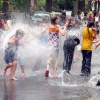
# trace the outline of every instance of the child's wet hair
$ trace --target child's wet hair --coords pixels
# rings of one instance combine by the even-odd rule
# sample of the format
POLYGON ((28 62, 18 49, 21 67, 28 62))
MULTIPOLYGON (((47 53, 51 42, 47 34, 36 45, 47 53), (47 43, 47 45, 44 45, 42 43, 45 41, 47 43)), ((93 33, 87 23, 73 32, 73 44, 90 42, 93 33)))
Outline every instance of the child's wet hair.
POLYGON ((69 19, 68 17, 69 23, 70 25, 72 21, 75 21, 75 18, 74 17, 70 17, 69 19))
POLYGON ((75 21, 75 18, 74 17, 70 17, 69 20, 70 21, 75 21))
POLYGON ((89 28, 96 25, 94 24, 93 20, 91 23, 90 21, 87 25, 88 28, 89 26, 89 28))
POLYGON ((16 35, 18 35, 23 36, 25 33, 23 30, 19 29, 17 30, 16 31, 16 35))
POLYGON ((55 15, 51 17, 51 24, 55 24, 54 25, 56 24, 56 20, 59 18, 55 15))

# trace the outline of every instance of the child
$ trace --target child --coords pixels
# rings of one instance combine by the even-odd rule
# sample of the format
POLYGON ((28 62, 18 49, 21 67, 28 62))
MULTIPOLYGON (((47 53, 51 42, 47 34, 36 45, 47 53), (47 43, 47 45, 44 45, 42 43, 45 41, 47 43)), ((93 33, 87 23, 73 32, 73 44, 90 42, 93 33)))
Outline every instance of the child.
MULTIPOLYGON (((94 41, 93 40, 94 45, 94 49, 96 49, 100 44, 100 39, 99 30, 97 30, 96 35, 96 37, 94 41)), ((100 73, 100 71, 97 72, 100 73)))
POLYGON ((91 74, 91 66, 92 52, 92 47, 93 43, 92 42, 93 40, 96 36, 96 31, 94 29, 95 25, 94 22, 89 22, 87 26, 87 27, 84 28, 82 32, 82 42, 81 46, 82 60, 81 77, 82 76, 90 76, 91 74))
MULTIPOLYGON (((66 38, 64 42, 63 51, 64 49, 64 57, 63 70, 65 70, 69 75, 70 72, 73 59, 74 52, 75 48, 80 42, 80 40, 74 35, 69 33, 66 38)), ((70 25, 68 26, 69 30, 69 31, 73 29, 75 29, 75 19, 72 17, 70 20, 70 25)))
POLYGON ((52 16, 51 18, 51 22, 47 27, 44 31, 43 29, 43 32, 40 33, 35 36, 36 37, 43 33, 44 33, 48 30, 49 31, 48 46, 50 52, 48 52, 49 57, 48 57, 46 70, 45 75, 45 77, 49 77, 49 74, 50 66, 53 65, 53 69, 54 73, 53 71, 53 77, 56 78, 57 78, 57 60, 59 52, 59 35, 60 33, 63 37, 65 34, 67 29, 68 21, 67 19, 65 22, 63 30, 58 24, 59 22, 59 18, 56 16, 52 16))
POLYGON ((10 67, 11 69, 11 79, 16 80, 17 80, 17 77, 16 79, 14 75, 16 70, 17 64, 17 53, 19 42, 19 40, 23 37, 25 33, 21 30, 20 29, 16 31, 16 34, 9 38, 8 43, 8 45, 6 49, 5 50, 5 54, 4 59, 7 65, 6 66, 4 70, 3 75, 6 76, 6 72, 10 67))
MULTIPOLYGON (((99 30, 97 30, 97 33, 95 41, 93 41, 94 45, 95 50, 100 44, 100 39, 99 30)), ((100 79, 99 79, 96 85, 96 86, 100 86, 100 79)), ((98 74, 100 74, 100 70, 99 69, 98 74)))

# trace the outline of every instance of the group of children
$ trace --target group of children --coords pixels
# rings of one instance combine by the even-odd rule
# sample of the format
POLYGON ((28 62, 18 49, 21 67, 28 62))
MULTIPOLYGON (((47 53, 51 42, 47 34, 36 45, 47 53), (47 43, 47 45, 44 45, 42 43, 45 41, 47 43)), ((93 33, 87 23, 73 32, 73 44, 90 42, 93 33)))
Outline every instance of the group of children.
MULTIPOLYGON (((91 74, 91 65, 92 53, 93 47, 92 49, 93 44, 94 43, 94 45, 95 50, 100 44, 100 39, 99 32, 98 28, 97 28, 95 23, 92 21, 90 22, 88 22, 87 27, 84 28, 80 34, 82 34, 82 40, 81 38, 82 42, 81 46, 82 60, 83 58, 82 63, 81 73, 80 76, 90 76, 91 74), (94 42, 94 40, 95 42, 95 43, 94 42)), ((65 33, 67 32, 66 39, 65 39, 63 47, 64 55, 63 69, 66 73, 70 74, 70 72, 72 64, 73 58, 75 48, 79 43, 80 45, 80 40, 74 33, 74 35, 67 31, 67 30, 71 31, 69 30, 75 30, 77 29, 76 25, 76 21, 75 18, 71 17, 73 18, 67 19, 67 25, 64 27, 67 27, 67 29, 65 33)), ((52 61, 51 60, 53 59, 55 60, 52 60, 56 63, 53 64, 54 72, 54 78, 58 76, 56 75, 57 69, 57 60, 56 62, 59 53, 59 40, 57 41, 55 40, 59 39, 58 35, 57 38, 53 38, 52 39, 53 35, 50 39, 49 44, 50 42, 52 47, 53 46, 52 50, 51 50, 52 52, 50 56, 50 59, 48 63, 47 61, 47 66, 45 74, 45 77, 49 77, 49 68, 52 61), (54 47, 53 45, 54 41, 56 41, 56 45, 54 47), (56 61, 55 59, 56 58, 56 61)), ((49 32, 55 31, 54 30, 57 32, 56 33, 58 32, 55 30, 55 25, 57 27, 58 27, 57 24, 58 23, 54 24, 50 23, 52 24, 52 27, 47 28, 49 29, 49 32), (51 28, 51 31, 50 29, 49 28, 51 28)), ((55 33, 53 32, 52 34, 52 35, 55 33)), ((51 33, 49 35, 50 37, 51 33)), ((55 18, 54 16, 53 18, 55 18)), ((55 21, 56 23, 56 20, 55 21)))
MULTIPOLYGON (((59 24, 58 26, 59 20, 60 19, 56 16, 53 16, 51 19, 51 24, 49 24, 45 30, 42 30, 44 31, 40 33, 35 36, 35 38, 43 33, 48 30, 49 32, 48 45, 49 51, 47 63, 47 66, 45 74, 46 77, 49 77, 49 70, 51 63, 52 62, 53 62, 54 74, 54 78, 58 77, 57 76, 56 74, 57 70, 57 59, 59 52, 59 32, 61 35, 65 35, 67 29, 68 21, 67 19, 65 23, 65 24, 63 28, 63 30, 60 26, 59 24)), ((16 80, 18 79, 14 76, 16 70, 18 57, 17 55, 18 47, 20 44, 21 46, 20 41, 23 37, 25 33, 21 30, 18 29, 15 34, 14 36, 13 34, 13 36, 9 38, 7 45, 8 45, 6 49, 5 50, 5 54, 4 59, 7 65, 6 66, 4 70, 3 75, 6 76, 6 73, 9 68, 11 68, 11 79, 16 80)))
MULTIPOLYGON (((80 40, 75 34, 73 35, 67 32, 69 31, 66 30, 75 30, 76 28, 76 21, 74 17, 69 18, 71 19, 65 18, 65 19, 63 23, 63 27, 62 28, 59 24, 60 20, 59 17, 55 16, 52 16, 51 19, 51 23, 40 33, 33 37, 35 38, 41 35, 47 31, 47 29, 49 34, 48 41, 48 56, 46 69, 45 73, 45 77, 49 77, 50 66, 54 67, 53 68, 53 77, 56 78, 57 78, 57 61, 59 53, 59 45, 60 41, 59 36, 60 33, 63 37, 66 33, 66 37, 67 36, 64 42, 63 48, 64 54, 63 70, 67 71, 65 72, 69 74, 70 74, 71 67, 73 59, 75 47, 79 44, 80 44, 80 40)), ((86 49, 82 49, 81 48, 83 57, 81 75, 83 76, 87 76, 87 74, 91 75, 90 74, 91 67, 92 48, 92 42, 95 42, 95 48, 96 48, 100 45, 99 36, 97 33, 100 33, 94 29, 94 24, 89 23, 89 27, 86 27, 82 33, 83 35, 84 33, 82 40, 83 41, 82 48, 86 47, 84 48, 86 49), (89 59, 85 57, 88 57, 87 53, 90 53, 90 57, 89 59), (90 50, 86 48, 90 48, 91 50, 90 50), (95 37, 95 41, 93 41, 94 39, 95 37), (93 37, 90 36, 94 35, 93 36, 93 37), (90 72, 88 73, 86 72, 90 72), (86 42, 87 41, 89 42, 86 42), (87 69, 88 68, 90 69, 87 69)), ((21 44, 20 45, 20 40, 22 39, 25 34, 26 33, 22 30, 18 29, 15 34, 15 35, 9 38, 7 45, 8 45, 6 49, 5 50, 5 55, 4 59, 7 65, 6 66, 4 70, 3 75, 6 76, 6 73, 9 68, 11 69, 11 73, 10 75, 12 80, 16 80, 18 79, 14 76, 15 74, 16 69, 17 65, 17 61, 21 58, 21 55, 18 59, 18 53, 17 55, 18 48, 21 44)), ((22 76, 24 76, 25 75, 24 70, 24 64, 21 64, 22 76)), ((23 63, 23 59, 19 61, 19 63, 23 63)))

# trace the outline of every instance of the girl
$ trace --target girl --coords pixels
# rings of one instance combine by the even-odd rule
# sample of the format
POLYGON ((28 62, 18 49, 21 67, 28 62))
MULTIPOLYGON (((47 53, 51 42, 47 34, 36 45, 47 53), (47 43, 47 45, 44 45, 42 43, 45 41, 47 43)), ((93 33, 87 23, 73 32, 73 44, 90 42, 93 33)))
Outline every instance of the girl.
POLYGON ((59 21, 59 18, 56 16, 52 16, 51 18, 51 22, 47 27, 47 28, 37 35, 36 36, 40 35, 40 34, 45 32, 47 29, 49 31, 48 46, 50 53, 49 51, 49 56, 47 61, 47 65, 45 75, 45 77, 49 77, 49 71, 51 64, 53 67, 53 72, 54 70, 53 74, 53 77, 56 78, 57 76, 57 72, 56 74, 57 70, 57 60, 59 52, 59 35, 60 33, 63 37, 65 35, 67 26, 68 24, 68 20, 66 20, 65 24, 63 28, 63 29, 58 25, 59 21))
POLYGON ((24 32, 22 30, 18 30, 17 29, 16 34, 9 38, 8 43, 8 45, 6 49, 5 50, 5 54, 4 59, 7 65, 6 66, 4 70, 3 75, 6 76, 6 73, 7 69, 11 68, 11 79, 16 80, 18 79, 14 77, 15 71, 16 71, 17 63, 17 53, 19 42, 20 39, 24 36, 24 32))

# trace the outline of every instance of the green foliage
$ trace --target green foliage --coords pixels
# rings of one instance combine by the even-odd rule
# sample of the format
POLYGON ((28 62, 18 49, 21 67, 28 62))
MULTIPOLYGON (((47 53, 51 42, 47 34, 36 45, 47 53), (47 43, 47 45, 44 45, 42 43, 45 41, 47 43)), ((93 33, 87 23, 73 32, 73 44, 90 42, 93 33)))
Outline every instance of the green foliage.
POLYGON ((53 3, 56 3, 58 5, 59 4, 61 9, 63 10, 64 9, 68 9, 66 10, 71 9, 72 9, 73 3, 74 0, 53 0, 53 3))
POLYGON ((72 3, 74 1, 79 1, 77 0, 53 0, 59 2, 63 4, 72 3))
POLYGON ((46 1, 47 0, 37 0, 35 1, 41 3, 41 5, 44 5, 46 1))
POLYGON ((3 0, 0 0, 0 13, 2 9, 2 6, 3 0))
POLYGON ((31 9, 31 14, 33 15, 36 11, 40 10, 41 7, 45 8, 46 0, 35 0, 35 8, 31 9))
POLYGON ((23 4, 24 4, 23 0, 16 0, 15 4, 19 11, 23 11, 23 4))
MULTIPOLYGON (((14 11, 13 5, 15 5, 19 11, 23 11, 24 1, 25 0, 9 0, 10 2, 10 11, 14 11)), ((34 9, 32 10, 36 11, 34 10, 38 10, 42 7, 45 7, 46 1, 47 0, 35 0, 35 4, 36 4, 34 9)), ((53 4, 57 5, 59 3, 65 5, 65 6, 70 3, 71 5, 73 1, 77 1, 75 0, 53 0, 53 4)), ((0 0, 0 12, 2 8, 2 4, 3 0, 0 0)), ((54 8, 55 9, 56 11, 56 8, 54 8)), ((59 9, 57 9, 57 10, 58 10, 59 9)))
POLYGON ((22 0, 10 0, 10 5, 11 9, 9 10, 13 11, 14 10, 13 6, 15 5, 16 7, 19 11, 23 11, 23 9, 24 1, 22 0))

